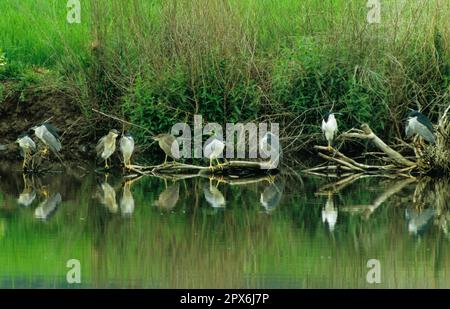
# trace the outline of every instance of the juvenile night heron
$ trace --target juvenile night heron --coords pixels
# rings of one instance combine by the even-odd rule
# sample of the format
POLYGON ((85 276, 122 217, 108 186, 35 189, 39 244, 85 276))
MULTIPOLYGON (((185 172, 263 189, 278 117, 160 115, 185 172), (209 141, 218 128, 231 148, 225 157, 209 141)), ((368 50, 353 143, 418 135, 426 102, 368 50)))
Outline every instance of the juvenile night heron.
POLYGON ((225 145, 222 141, 217 138, 216 139, 217 133, 213 130, 211 133, 212 138, 209 139, 211 139, 207 144, 204 149, 204 153, 205 157, 209 159, 210 163, 209 168, 211 169, 213 168, 212 163, 213 160, 216 160, 217 164, 219 168, 223 165, 219 162, 218 158, 222 156, 225 145))
POLYGON ((54 153, 56 154, 61 150, 62 146, 59 138, 60 138, 55 127, 49 123, 44 123, 44 124, 31 128, 34 132, 37 138, 43 143, 45 147, 43 151, 44 156, 48 153, 48 149, 49 149, 54 153))
POLYGON ((431 144, 435 144, 435 138, 433 125, 427 117, 418 111, 412 110, 407 114, 405 132, 406 130, 406 137, 409 138, 416 134, 418 135, 431 144))
POLYGON ((282 156, 282 149, 279 141, 279 137, 271 132, 267 132, 259 142, 259 153, 262 158, 265 159, 269 158, 269 163, 275 167, 278 165, 282 156))
POLYGON ((111 129, 108 134, 102 137, 99 141, 96 147, 97 156, 101 158, 105 161, 105 168, 109 170, 108 160, 113 153, 115 152, 116 146, 116 140, 119 134, 119 132, 115 129, 111 129))
POLYGON ((27 166, 29 161, 32 157, 32 153, 36 152, 36 144, 25 132, 18 137, 16 141, 21 149, 21 153, 23 157, 23 168, 24 170, 27 166))
POLYGON ((164 151, 165 155, 165 159, 164 164, 168 163, 167 162, 167 158, 170 157, 174 160, 179 159, 180 157, 179 145, 178 142, 175 137, 169 134, 161 133, 152 138, 159 143, 159 147, 164 151))
POLYGON ((129 132, 125 131, 122 135, 122 136, 120 140, 120 149, 122 153, 123 157, 123 160, 125 168, 128 168, 131 164, 131 157, 134 151, 135 144, 133 138, 129 132))
POLYGON ((321 128, 323 132, 328 143, 328 149, 331 150, 332 148, 333 142, 335 138, 338 131, 338 127, 336 119, 334 113, 330 112, 326 112, 323 118, 321 128))

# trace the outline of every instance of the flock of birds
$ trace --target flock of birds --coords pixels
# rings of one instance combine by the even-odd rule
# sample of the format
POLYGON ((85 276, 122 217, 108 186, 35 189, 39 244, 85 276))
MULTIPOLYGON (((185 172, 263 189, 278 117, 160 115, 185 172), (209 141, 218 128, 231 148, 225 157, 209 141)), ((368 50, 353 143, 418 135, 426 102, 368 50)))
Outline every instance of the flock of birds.
MULTIPOLYGON (((21 134, 16 141, 21 149, 23 157, 23 168, 27 169, 28 165, 34 154, 38 153, 43 156, 47 156, 50 149, 56 156, 61 151, 62 147, 60 137, 55 127, 49 123, 44 123, 30 129, 39 142, 43 145, 39 151, 35 141, 30 136, 30 132, 21 134)), ((115 129, 111 129, 108 134, 99 139, 96 148, 97 156, 105 162, 105 168, 109 169, 110 166, 108 162, 116 150, 116 140, 120 135, 120 148, 125 168, 131 167, 131 160, 135 147, 135 143, 133 137, 126 131, 121 134, 115 129)), ((418 111, 412 109, 407 115, 406 120, 405 131, 407 139, 417 134, 429 143, 435 143, 435 137, 433 125, 427 117, 418 111)), ((170 134, 159 134, 152 138, 158 142, 159 146, 166 155, 164 163, 165 165, 169 156, 174 160, 180 159, 179 145, 175 137, 170 134)), ((211 137, 204 150, 204 154, 211 164, 209 166, 211 169, 214 159, 219 167, 223 165, 219 162, 218 158, 222 157, 225 145, 223 141, 217 138, 217 132, 211 131, 211 137)), ((322 120, 321 128, 328 143, 328 148, 331 150, 338 131, 338 124, 334 113, 330 111, 325 114, 322 120)), ((264 152, 268 158, 275 149, 281 156, 281 149, 278 138, 269 131, 261 140, 259 144, 260 152, 264 152)))

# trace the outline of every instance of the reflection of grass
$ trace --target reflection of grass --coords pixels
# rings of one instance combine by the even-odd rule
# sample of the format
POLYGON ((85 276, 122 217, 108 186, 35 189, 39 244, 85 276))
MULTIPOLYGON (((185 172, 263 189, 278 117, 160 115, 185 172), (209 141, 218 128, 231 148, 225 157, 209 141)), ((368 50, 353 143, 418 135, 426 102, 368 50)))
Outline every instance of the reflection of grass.
MULTIPOLYGON (((119 214, 113 215, 91 198, 92 190, 84 185, 76 199, 63 204, 46 224, 32 219, 33 209, 16 209, 5 221, 8 225, 8 232, 0 242, 0 273, 3 278, 28 278, 30 285, 34 278, 45 277, 49 286, 63 285, 67 269, 64 265, 69 258, 79 258, 82 268, 82 280, 85 285, 97 287, 109 286, 170 287, 186 288, 195 287, 372 287, 365 282, 367 260, 373 258, 380 259, 382 270, 382 287, 449 287, 450 277, 449 243, 433 228, 419 240, 407 234, 402 210, 386 202, 367 221, 356 215, 340 214, 334 234, 330 234, 320 221, 320 211, 325 200, 312 196, 316 184, 308 181, 302 195, 290 197, 288 192, 279 208, 271 215, 262 213, 258 202, 259 192, 257 186, 235 187, 218 186, 228 201, 227 210, 214 213, 203 198, 199 184, 192 182, 180 186, 180 199, 173 213, 158 210, 151 204, 164 189, 164 183, 147 177, 132 187, 137 207, 131 219, 123 219, 119 214)), ((354 194, 349 199, 342 195, 342 203, 357 203, 370 198, 370 193, 354 194)), ((6 204, 13 205, 12 197, 6 196, 6 204)))

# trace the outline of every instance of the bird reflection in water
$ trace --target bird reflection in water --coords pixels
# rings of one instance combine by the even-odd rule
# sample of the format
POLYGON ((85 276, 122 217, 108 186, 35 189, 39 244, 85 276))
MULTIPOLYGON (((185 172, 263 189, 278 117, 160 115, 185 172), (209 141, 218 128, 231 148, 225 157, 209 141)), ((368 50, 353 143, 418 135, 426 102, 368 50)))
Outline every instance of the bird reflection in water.
POLYGON ((35 210, 34 217, 38 219, 44 220, 48 219, 51 214, 53 214, 59 204, 61 203, 62 199, 60 193, 54 193, 50 196, 46 190, 47 193, 43 195, 46 197, 43 202, 41 202, 37 208, 35 210))
POLYGON ((31 183, 29 178, 25 173, 21 176, 23 177, 24 187, 23 191, 20 194, 17 200, 18 204, 24 207, 27 207, 32 204, 36 197, 36 191, 32 182, 31 183))
POLYGON ((103 183, 101 183, 99 192, 97 194, 98 200, 99 198, 100 203, 106 207, 110 213, 117 213, 119 208, 116 199, 116 194, 115 190, 108 182, 108 175, 106 175, 103 183))
POLYGON ((333 232, 336 224, 338 215, 338 211, 334 204, 333 195, 328 193, 328 197, 325 206, 322 210, 322 221, 324 224, 327 223, 330 232, 333 232))
POLYGON ((172 185, 168 187, 166 183, 166 189, 159 195, 158 199, 154 203, 155 206, 162 210, 168 211, 172 210, 175 206, 179 198, 179 193, 180 187, 178 182, 177 182, 172 185))
POLYGON ((131 180, 127 180, 124 182, 120 204, 121 213, 123 217, 131 217, 134 211, 135 203, 132 193, 131 188, 132 184, 136 181, 142 177, 140 177, 131 180))
POLYGON ((216 186, 213 186, 212 182, 213 178, 210 178, 209 185, 210 186, 206 185, 203 190, 206 201, 214 208, 225 208, 226 202, 226 201, 222 193, 218 190, 217 186, 219 185, 220 181, 217 181, 217 182, 216 186))
POLYGON ((283 184, 280 177, 278 177, 274 182, 272 178, 271 179, 270 183, 263 191, 260 196, 260 202, 261 204, 264 208, 266 213, 268 214, 272 213, 275 208, 277 207, 280 202, 283 195, 284 189, 284 182, 283 184))
POLYGON ((431 207, 423 210, 419 210, 408 207, 405 211, 405 217, 408 223, 408 229, 409 233, 416 235, 423 233, 427 228, 432 221, 436 213, 435 209, 431 208, 431 207))

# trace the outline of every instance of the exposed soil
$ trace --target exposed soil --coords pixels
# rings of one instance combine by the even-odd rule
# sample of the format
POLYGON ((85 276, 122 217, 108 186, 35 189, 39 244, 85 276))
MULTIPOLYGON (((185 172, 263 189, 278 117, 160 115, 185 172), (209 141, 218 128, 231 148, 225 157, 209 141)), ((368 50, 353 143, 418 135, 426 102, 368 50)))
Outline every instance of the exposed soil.
POLYGON ((48 92, 38 91, 31 88, 23 92, 16 92, 12 91, 13 83, 5 83, 4 87, 8 95, 0 104, 0 160, 21 160, 18 145, 14 142, 21 133, 25 132, 35 125, 40 124, 48 119, 59 131, 63 147, 61 152, 61 156, 64 160, 73 161, 82 161, 94 156, 92 139, 94 132, 91 133, 86 125, 88 121, 82 114, 77 104, 72 101, 70 97, 60 93, 49 91, 48 92))

